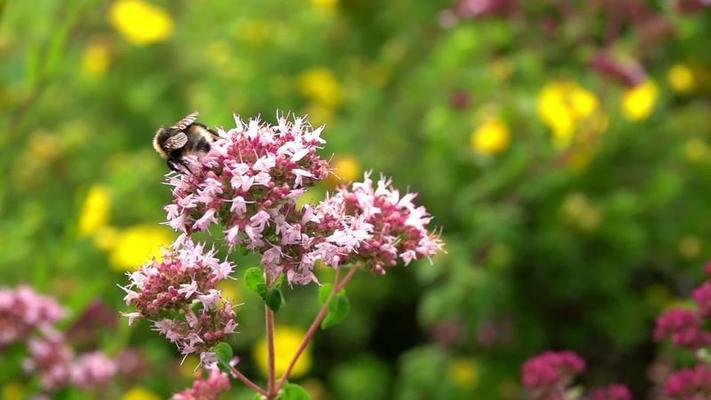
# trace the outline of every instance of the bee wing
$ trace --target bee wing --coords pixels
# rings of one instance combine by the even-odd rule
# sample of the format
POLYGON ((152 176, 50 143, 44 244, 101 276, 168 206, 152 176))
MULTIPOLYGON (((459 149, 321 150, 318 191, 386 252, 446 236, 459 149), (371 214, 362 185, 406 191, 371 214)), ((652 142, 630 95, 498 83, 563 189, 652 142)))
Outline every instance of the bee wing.
POLYGON ((166 150, 170 151, 179 149, 186 145, 188 141, 188 136, 183 132, 179 132, 165 141, 164 146, 166 150))
POLYGON ((172 127, 180 130, 183 130, 193 123, 196 120, 199 113, 196 111, 191 113, 184 117, 172 127))

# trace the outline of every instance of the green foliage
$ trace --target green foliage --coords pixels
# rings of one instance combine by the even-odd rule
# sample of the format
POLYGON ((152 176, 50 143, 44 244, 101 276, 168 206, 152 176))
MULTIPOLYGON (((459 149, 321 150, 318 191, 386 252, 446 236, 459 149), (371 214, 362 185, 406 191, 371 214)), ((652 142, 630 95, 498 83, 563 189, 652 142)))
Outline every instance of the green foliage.
POLYGON ((346 317, 350 310, 350 303, 344 288, 332 295, 333 287, 331 283, 326 283, 319 288, 318 293, 319 301, 321 305, 325 304, 330 298, 330 302, 328 304, 328 312, 321 324, 321 328, 325 330, 342 322, 346 317))
POLYGON ((306 390, 302 387, 296 384, 288 382, 283 386, 282 391, 277 398, 279 400, 309 400, 311 398, 306 390))
POLYGON ((230 363, 234 356, 232 347, 227 343, 221 342, 213 346, 212 350, 215 354, 217 358, 219 367, 224 371, 230 371, 231 368, 230 363))

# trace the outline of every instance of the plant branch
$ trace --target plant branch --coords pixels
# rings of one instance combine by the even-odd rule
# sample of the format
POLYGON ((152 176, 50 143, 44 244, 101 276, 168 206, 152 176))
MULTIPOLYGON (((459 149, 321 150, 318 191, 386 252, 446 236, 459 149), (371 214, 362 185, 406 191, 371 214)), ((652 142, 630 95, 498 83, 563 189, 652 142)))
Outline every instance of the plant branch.
POLYGON ((230 371, 233 377, 238 379, 251 389, 257 392, 262 395, 266 396, 267 392, 240 372, 234 367, 230 367, 230 371))
POLYGON ((339 275, 340 269, 336 269, 336 274, 334 278, 334 284, 328 298, 324 303, 308 329, 307 332, 293 357, 275 389, 276 394, 280 390, 287 380, 299 358, 310 342, 324 319, 328 313, 328 307, 334 295, 344 288, 352 278, 357 270, 359 269, 360 265, 353 265, 346 275, 339 282, 339 275))

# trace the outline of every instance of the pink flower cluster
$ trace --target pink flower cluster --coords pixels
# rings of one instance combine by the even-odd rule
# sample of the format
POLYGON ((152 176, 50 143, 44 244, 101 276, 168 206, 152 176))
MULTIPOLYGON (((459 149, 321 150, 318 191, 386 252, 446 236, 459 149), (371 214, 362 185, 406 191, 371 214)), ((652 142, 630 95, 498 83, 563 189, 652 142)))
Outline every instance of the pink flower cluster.
POLYGON ((236 117, 237 127, 226 132, 220 132, 222 139, 215 141, 209 153, 189 163, 190 173, 173 176, 168 182, 173 188, 173 203, 166 206, 170 226, 185 233, 204 230, 213 224, 220 223, 225 229, 225 237, 230 246, 241 245, 254 249, 265 247, 265 239, 273 230, 267 229, 284 204, 294 200, 316 181, 324 179, 328 174, 328 164, 316 152, 324 141, 320 136, 322 128, 313 129, 302 119, 298 118, 293 123, 280 116, 278 125, 272 126, 255 119, 245 123, 236 117))
MULTIPOLYGON (((567 351, 555 352, 549 351, 534 357, 525 362, 522 369, 522 382, 532 399, 539 400, 565 400, 570 398, 567 391, 575 377, 586 369, 585 361, 573 352, 567 351)), ((606 387, 593 390, 589 395, 582 398, 590 400, 632 400, 632 394, 625 385, 613 384, 606 387)))
POLYGON ((676 346, 684 347, 692 349, 696 349, 711 345, 711 332, 704 329, 704 320, 711 320, 711 263, 706 267, 706 271, 710 279, 704 282, 701 286, 694 290, 692 296, 698 307, 697 309, 689 309, 673 308, 668 310, 658 317, 654 334, 654 339, 658 341, 666 339, 671 339, 672 343, 676 346))
POLYGON ((557 352, 549 351, 534 357, 525 362, 522 369, 522 383, 535 399, 556 400, 564 400, 565 389, 572 381, 576 376, 584 371, 586 366, 584 360, 574 353, 569 351, 565 351, 557 352))
POLYGON ((431 217, 423 207, 414 205, 415 193, 408 193, 402 196, 391 184, 391 180, 381 177, 375 186, 367 173, 363 182, 354 183, 351 188, 341 188, 334 194, 316 206, 314 220, 318 222, 321 230, 329 233, 325 241, 330 248, 323 259, 329 265, 336 266, 344 262, 362 262, 381 274, 385 274, 385 268, 395 266, 399 258, 406 265, 414 260, 434 255, 442 250, 443 244, 439 238, 427 230, 431 217))
POLYGON ((153 320, 154 328, 175 344, 183 354, 198 352, 203 356, 208 356, 210 347, 236 331, 237 324, 232 306, 217 288, 217 282, 227 279, 234 269, 234 265, 228 262, 221 262, 216 258, 214 250, 206 251, 203 244, 194 244, 188 239, 176 243, 172 249, 164 251, 162 260, 153 260, 138 271, 129 274, 130 282, 124 289, 126 304, 135 307, 137 311, 125 314, 131 324, 135 318, 141 317, 153 320))
POLYGON ((65 312, 53 298, 41 295, 28 286, 20 286, 14 289, 6 288, 0 288, 0 349, 15 342, 25 340, 27 335, 37 330, 46 333, 51 332, 56 321, 64 317, 65 312))
POLYGON ((225 374, 216 369, 212 369, 207 379, 196 379, 192 387, 175 394, 171 398, 171 400, 218 400, 221 393, 225 392, 231 388, 229 377, 225 374))
POLYGON ((284 272, 290 283, 305 284, 317 281, 312 268, 319 261, 334 267, 363 260, 381 274, 400 259, 407 264, 413 260, 432 255, 442 250, 442 241, 426 229, 431 218, 424 208, 413 205, 415 194, 409 193, 401 196, 384 177, 374 186, 368 174, 363 182, 353 184, 352 189, 342 188, 318 205, 298 207, 297 200, 311 184, 328 177, 328 163, 316 153, 325 141, 320 137, 321 129, 312 129, 304 119, 297 118, 292 122, 281 116, 274 127, 255 119, 246 124, 237 118, 237 127, 227 132, 220 132, 221 138, 214 142, 211 151, 200 158, 190 160, 189 172, 169 177, 169 183, 173 188, 173 202, 165 207, 169 225, 187 236, 194 231, 206 230, 214 224, 221 224, 229 247, 242 246, 260 253, 262 265, 272 280, 284 272))
POLYGON ((0 289, 0 349, 5 346, 21 342, 27 344, 28 358, 23 361, 23 368, 30 373, 36 373, 44 390, 53 390, 71 385, 85 389, 106 384, 116 373, 116 363, 98 351, 77 356, 68 345, 63 334, 56 330, 55 325, 65 315, 65 311, 53 298, 41 295, 28 286, 20 286, 14 289, 8 288, 0 289))
POLYGON ((603 388, 595 389, 589 397, 589 400, 631 400, 633 399, 632 395, 630 391, 625 385, 617 384, 613 384, 603 388))
POLYGON ((684 369, 677 371, 667 379, 664 390, 666 395, 676 400, 706 400, 711 399, 711 367, 700 363, 697 367, 684 369))
POLYGON ((24 363, 24 367, 27 371, 38 373, 43 389, 52 390, 72 385, 84 389, 93 388, 107 384, 117 373, 117 364, 100 352, 92 352, 77 356, 66 344, 61 335, 57 334, 52 337, 39 339, 35 338, 28 341, 29 357, 24 363))

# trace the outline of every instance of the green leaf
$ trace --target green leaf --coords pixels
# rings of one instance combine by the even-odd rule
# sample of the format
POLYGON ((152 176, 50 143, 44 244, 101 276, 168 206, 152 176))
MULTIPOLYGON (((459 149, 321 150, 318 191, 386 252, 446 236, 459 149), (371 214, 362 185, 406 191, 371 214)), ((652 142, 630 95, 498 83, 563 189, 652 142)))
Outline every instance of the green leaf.
POLYGON ((267 294, 267 288, 263 272, 261 268, 257 267, 252 267, 247 269, 244 275, 245 283, 248 289, 257 294, 261 297, 266 300, 267 294))
POLYGON ((318 292, 319 302, 321 305, 325 304, 332 290, 332 284, 330 283, 325 283, 319 288, 318 292))
POLYGON ((274 312, 278 312, 282 303, 283 298, 281 292, 278 288, 272 288, 268 290, 265 301, 269 308, 273 310, 274 312))
POLYGON ((321 325, 322 329, 327 329, 343 321, 350 310, 350 304, 345 292, 345 290, 340 290, 331 300, 328 306, 328 313, 321 325))
POLYGON ((230 362, 233 357, 233 352, 232 348, 228 343, 224 342, 220 342, 213 346, 212 350, 215 354, 217 358, 220 368, 224 371, 230 371, 230 362))
POLYGON ((283 388, 280 394, 277 398, 277 400, 310 400, 310 397, 307 391, 302 387, 296 384, 290 383, 286 383, 283 388))

